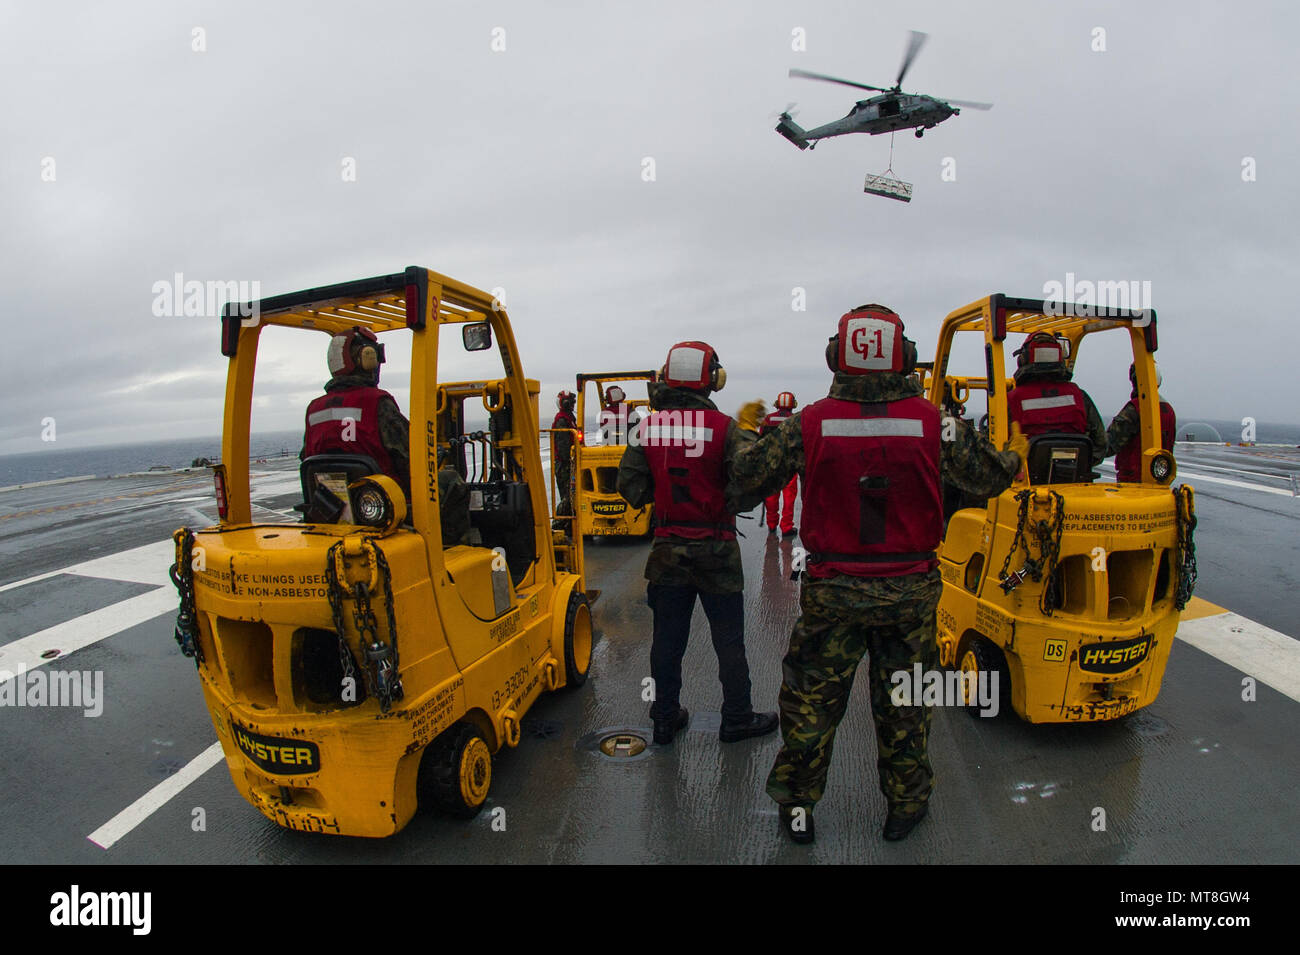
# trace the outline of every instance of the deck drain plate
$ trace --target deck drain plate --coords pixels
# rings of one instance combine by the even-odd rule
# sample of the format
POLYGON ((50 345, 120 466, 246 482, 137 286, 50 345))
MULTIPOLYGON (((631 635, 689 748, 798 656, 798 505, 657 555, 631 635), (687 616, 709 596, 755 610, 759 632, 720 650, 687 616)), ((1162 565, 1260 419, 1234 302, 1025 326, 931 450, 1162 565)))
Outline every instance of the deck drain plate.
POLYGON ((600 728, 583 736, 575 742, 575 747, 578 751, 592 754, 604 760, 622 763, 638 762, 650 758, 657 749, 650 745, 652 730, 650 726, 615 725, 600 728))
POLYGON ((641 754, 646 748, 646 740, 640 735, 628 732, 622 732, 606 736, 601 740, 599 748, 604 755, 616 758, 630 758, 641 754))

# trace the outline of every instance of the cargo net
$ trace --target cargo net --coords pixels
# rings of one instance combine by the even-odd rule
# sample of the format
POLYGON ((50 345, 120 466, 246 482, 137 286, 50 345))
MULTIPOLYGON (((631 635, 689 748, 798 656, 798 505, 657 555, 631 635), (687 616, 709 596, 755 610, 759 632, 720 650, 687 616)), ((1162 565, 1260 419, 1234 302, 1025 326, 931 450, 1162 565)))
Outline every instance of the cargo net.
POLYGON ((864 193, 890 198, 905 202, 910 202, 913 188, 911 184, 892 177, 893 136, 891 132, 889 165, 885 173, 878 175, 868 174, 865 179, 864 193))

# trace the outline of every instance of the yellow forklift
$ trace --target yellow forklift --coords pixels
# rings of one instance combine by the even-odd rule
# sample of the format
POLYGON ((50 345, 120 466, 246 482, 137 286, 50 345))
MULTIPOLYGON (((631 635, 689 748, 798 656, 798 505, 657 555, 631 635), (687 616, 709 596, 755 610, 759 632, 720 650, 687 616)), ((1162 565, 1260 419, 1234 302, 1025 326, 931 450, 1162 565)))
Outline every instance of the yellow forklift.
POLYGON ((220 523, 200 530, 179 529, 173 577, 182 596, 176 639, 196 662, 202 690, 236 789, 268 818, 289 829, 381 838, 401 830, 422 802, 467 819, 488 799, 494 752, 520 742, 522 717, 543 692, 583 685, 592 655, 592 621, 583 575, 582 540, 551 532, 540 456, 536 381, 525 378, 508 316, 489 294, 422 267, 225 307, 221 352, 229 359, 221 464, 214 469, 220 523), (270 325, 333 336, 359 327, 394 345, 405 339, 411 347, 409 451, 411 498, 367 456, 332 453, 313 455, 300 464, 303 523, 255 523, 250 507, 249 440, 253 382, 261 331, 270 325), (489 381, 439 381, 439 330, 456 325, 467 351, 499 350, 503 374, 489 381), (439 467, 454 468, 468 490, 467 542, 443 545, 439 467), (471 432, 466 420, 477 405, 489 426, 471 432))
POLYGON ((997 448, 1008 443, 1008 395, 1015 381, 1005 375, 1004 350, 1007 337, 1046 332, 1065 342, 1066 366, 1072 371, 1083 340, 1101 331, 1127 334, 1136 371, 1142 447, 1141 483, 1097 482, 1087 435, 1048 432, 1029 438, 1026 467, 1007 491, 988 502, 964 500, 956 489, 944 489, 950 510, 939 562, 945 588, 938 608, 937 635, 941 663, 971 675, 961 683, 970 692, 981 673, 997 673, 1002 699, 1028 722, 1100 721, 1121 717, 1153 702, 1157 697, 1182 610, 1190 597, 1196 577, 1194 493, 1189 485, 1172 488, 1176 470, 1172 449, 1161 447, 1159 404, 1154 357, 1157 340, 1154 310, 1097 315, 1099 311, 995 294, 952 312, 943 320, 934 361, 920 369, 930 399, 948 415, 962 416, 973 394, 987 395, 987 416, 979 424, 997 448), (979 338, 984 360, 983 374, 957 375, 948 370, 957 335, 979 338))
POLYGON ((648 397, 631 398, 624 386, 639 382, 652 383, 658 378, 654 370, 584 374, 577 375, 577 418, 580 428, 585 428, 588 392, 594 391, 597 429, 597 443, 575 442, 576 467, 574 497, 579 536, 647 536, 653 531, 653 502, 640 509, 632 509, 617 491, 617 474, 624 451, 640 417, 649 411, 648 397))

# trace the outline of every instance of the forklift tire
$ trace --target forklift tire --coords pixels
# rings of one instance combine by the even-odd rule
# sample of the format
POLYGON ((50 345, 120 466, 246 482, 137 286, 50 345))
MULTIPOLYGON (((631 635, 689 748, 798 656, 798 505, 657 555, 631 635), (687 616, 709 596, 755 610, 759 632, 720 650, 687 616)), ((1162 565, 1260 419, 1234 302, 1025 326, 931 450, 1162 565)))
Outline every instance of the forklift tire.
POLYGON ((566 688, 578 688, 586 682, 590 666, 592 646, 592 627, 589 603, 586 594, 575 590, 569 598, 564 627, 564 659, 566 688))
MULTIPOLYGON (((997 686, 995 696, 997 704, 997 712, 1001 713, 1004 705, 1010 701, 1009 670, 1002 652, 983 637, 976 636, 969 639, 957 658, 957 669, 961 672, 975 672, 977 682, 981 673, 997 674, 997 686)), ((981 714, 981 708, 975 704, 964 707, 970 715, 978 718, 981 714)))
POLYGON ((441 811, 456 818, 469 819, 477 815, 485 803, 491 783, 491 754, 487 744, 477 727, 467 722, 458 722, 448 729, 427 748, 420 766, 418 788, 421 801, 427 800, 441 811))

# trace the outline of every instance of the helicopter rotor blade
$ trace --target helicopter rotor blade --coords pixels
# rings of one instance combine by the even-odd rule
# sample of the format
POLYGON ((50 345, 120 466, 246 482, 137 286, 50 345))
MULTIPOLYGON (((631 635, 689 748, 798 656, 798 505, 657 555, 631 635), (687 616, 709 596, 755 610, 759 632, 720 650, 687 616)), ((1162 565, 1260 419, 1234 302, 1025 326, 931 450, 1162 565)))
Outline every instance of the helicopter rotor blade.
POLYGON ((778 112, 772 112, 769 116, 770 119, 776 119, 782 116, 788 116, 792 119, 798 116, 800 110, 796 109, 797 103, 793 101, 788 103, 784 109, 778 112))
POLYGON ((900 70, 894 88, 900 87, 906 74, 918 52, 928 38, 928 34, 917 31, 911 31, 908 44, 900 70))
POLYGON ((823 74, 797 69, 790 69, 787 76, 812 79, 835 83, 861 89, 883 92, 889 92, 888 89, 866 84, 859 83, 823 74))
POLYGON ((990 103, 986 103, 943 98, 941 97, 934 97, 950 105, 966 108, 981 110, 990 110, 994 105, 990 103))

